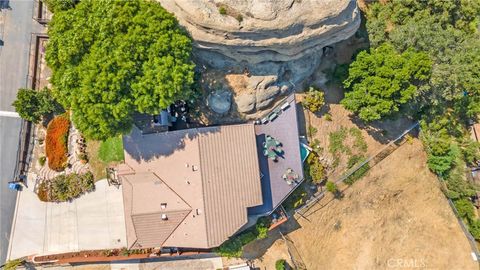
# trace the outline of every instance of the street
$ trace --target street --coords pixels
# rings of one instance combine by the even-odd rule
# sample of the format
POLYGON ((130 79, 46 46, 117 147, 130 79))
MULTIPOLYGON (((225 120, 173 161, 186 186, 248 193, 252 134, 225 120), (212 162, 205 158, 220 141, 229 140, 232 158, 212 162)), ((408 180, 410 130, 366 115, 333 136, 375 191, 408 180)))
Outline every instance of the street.
POLYGON ((0 265, 6 260, 13 215, 14 215, 15 205, 17 195, 15 191, 9 190, 6 183, 13 180, 19 142, 19 136, 21 123, 21 119, 14 113, 14 109, 11 105, 15 99, 18 88, 27 87, 26 82, 28 71, 29 54, 31 33, 42 31, 42 26, 32 19, 33 9, 34 4, 33 0, 17 0, 15 1, 8 1, 8 9, 3 5, 0 11, 0 40, 3 40, 0 44, 0 238, 0 265))

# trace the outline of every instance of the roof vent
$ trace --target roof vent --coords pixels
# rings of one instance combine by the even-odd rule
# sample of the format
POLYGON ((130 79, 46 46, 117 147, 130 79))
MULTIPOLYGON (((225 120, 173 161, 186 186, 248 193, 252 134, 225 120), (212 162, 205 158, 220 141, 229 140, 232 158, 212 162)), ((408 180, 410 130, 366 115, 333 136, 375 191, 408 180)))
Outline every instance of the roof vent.
POLYGON ((192 171, 197 171, 198 170, 198 166, 194 165, 192 165, 192 171))
POLYGON ((162 220, 168 220, 168 218, 166 214, 162 214, 162 217, 161 215, 162 220))
POLYGON ((199 215, 202 213, 201 209, 196 209, 196 214, 199 215))
POLYGON ((186 162, 185 167, 188 168, 189 166, 188 162, 187 164, 186 162))
POLYGON ((165 209, 167 207, 167 203, 161 203, 161 209, 165 209))

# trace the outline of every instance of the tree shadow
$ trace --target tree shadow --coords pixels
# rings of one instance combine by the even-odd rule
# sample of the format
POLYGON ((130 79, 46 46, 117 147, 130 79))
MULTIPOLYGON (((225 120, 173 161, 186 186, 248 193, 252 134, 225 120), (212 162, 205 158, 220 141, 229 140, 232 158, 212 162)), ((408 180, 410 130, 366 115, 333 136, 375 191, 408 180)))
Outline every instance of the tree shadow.
POLYGON ((137 127, 132 127, 132 132, 128 135, 123 136, 123 141, 124 149, 132 158, 138 162, 145 161, 149 161, 154 158, 164 157, 169 156, 176 151, 184 149, 188 143, 197 143, 193 140, 197 140, 199 136, 208 136, 214 133, 218 133, 221 131, 221 127, 211 126, 213 127, 209 127, 181 130, 149 134, 144 135, 137 127))
POLYGON ((367 131, 368 134, 377 141, 383 144, 389 143, 391 141, 395 139, 415 123, 414 119, 407 117, 392 117, 381 120, 373 121, 368 123, 362 120, 355 114, 350 114, 349 118, 357 127, 363 130, 367 131))

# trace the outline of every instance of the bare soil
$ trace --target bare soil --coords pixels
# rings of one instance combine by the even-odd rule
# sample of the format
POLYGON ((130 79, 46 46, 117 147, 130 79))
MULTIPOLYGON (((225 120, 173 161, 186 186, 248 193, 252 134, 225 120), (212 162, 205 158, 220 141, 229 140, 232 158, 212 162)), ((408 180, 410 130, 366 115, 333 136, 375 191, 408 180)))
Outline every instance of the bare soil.
MULTIPOLYGON (((472 260, 470 246, 445 198, 440 189, 438 181, 426 166, 426 157, 420 141, 414 140, 410 143, 406 143, 385 159, 371 169, 367 175, 348 189, 343 190, 344 197, 339 200, 329 197, 325 198, 306 213, 307 220, 297 216, 298 228, 283 228, 294 231, 288 234, 293 241, 307 269, 378 269, 395 268, 410 269, 414 268, 443 269, 478 269, 478 264, 472 260)), ((283 253, 268 250, 264 257, 279 258, 283 253)), ((293 222, 286 225, 292 227, 293 222)))

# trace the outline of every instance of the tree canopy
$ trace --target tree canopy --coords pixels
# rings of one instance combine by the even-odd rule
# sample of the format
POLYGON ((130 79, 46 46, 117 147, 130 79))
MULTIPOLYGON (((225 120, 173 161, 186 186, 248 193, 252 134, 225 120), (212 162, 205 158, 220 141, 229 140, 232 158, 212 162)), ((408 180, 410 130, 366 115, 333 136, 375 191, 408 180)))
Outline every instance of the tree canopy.
POLYGON ((194 65, 191 59, 192 40, 179 26, 175 18, 154 1, 143 1, 85 0, 78 3, 74 8, 56 11, 48 28, 49 40, 46 53, 46 59, 53 72, 51 80, 55 97, 64 107, 72 110, 72 119, 76 126, 87 138, 104 139, 129 131, 133 122, 132 116, 135 111, 152 114, 158 113, 176 100, 189 98, 192 94, 191 88, 194 80, 194 65))
POLYGON ((40 122, 40 121, 44 115, 51 113, 59 109, 58 103, 53 99, 49 90, 45 89, 38 91, 31 89, 21 88, 17 93, 17 98, 12 104, 15 108, 16 112, 24 119, 36 123, 40 122))
POLYGON ((392 45, 385 43, 369 52, 365 51, 360 52, 354 62, 350 65, 348 78, 344 81, 344 86, 352 91, 346 93, 342 103, 346 108, 354 112, 358 113, 360 118, 367 121, 377 120, 398 110, 401 105, 406 103, 417 95, 418 84, 428 79, 430 74, 432 63, 427 54, 410 50, 401 53, 397 53, 392 45))

